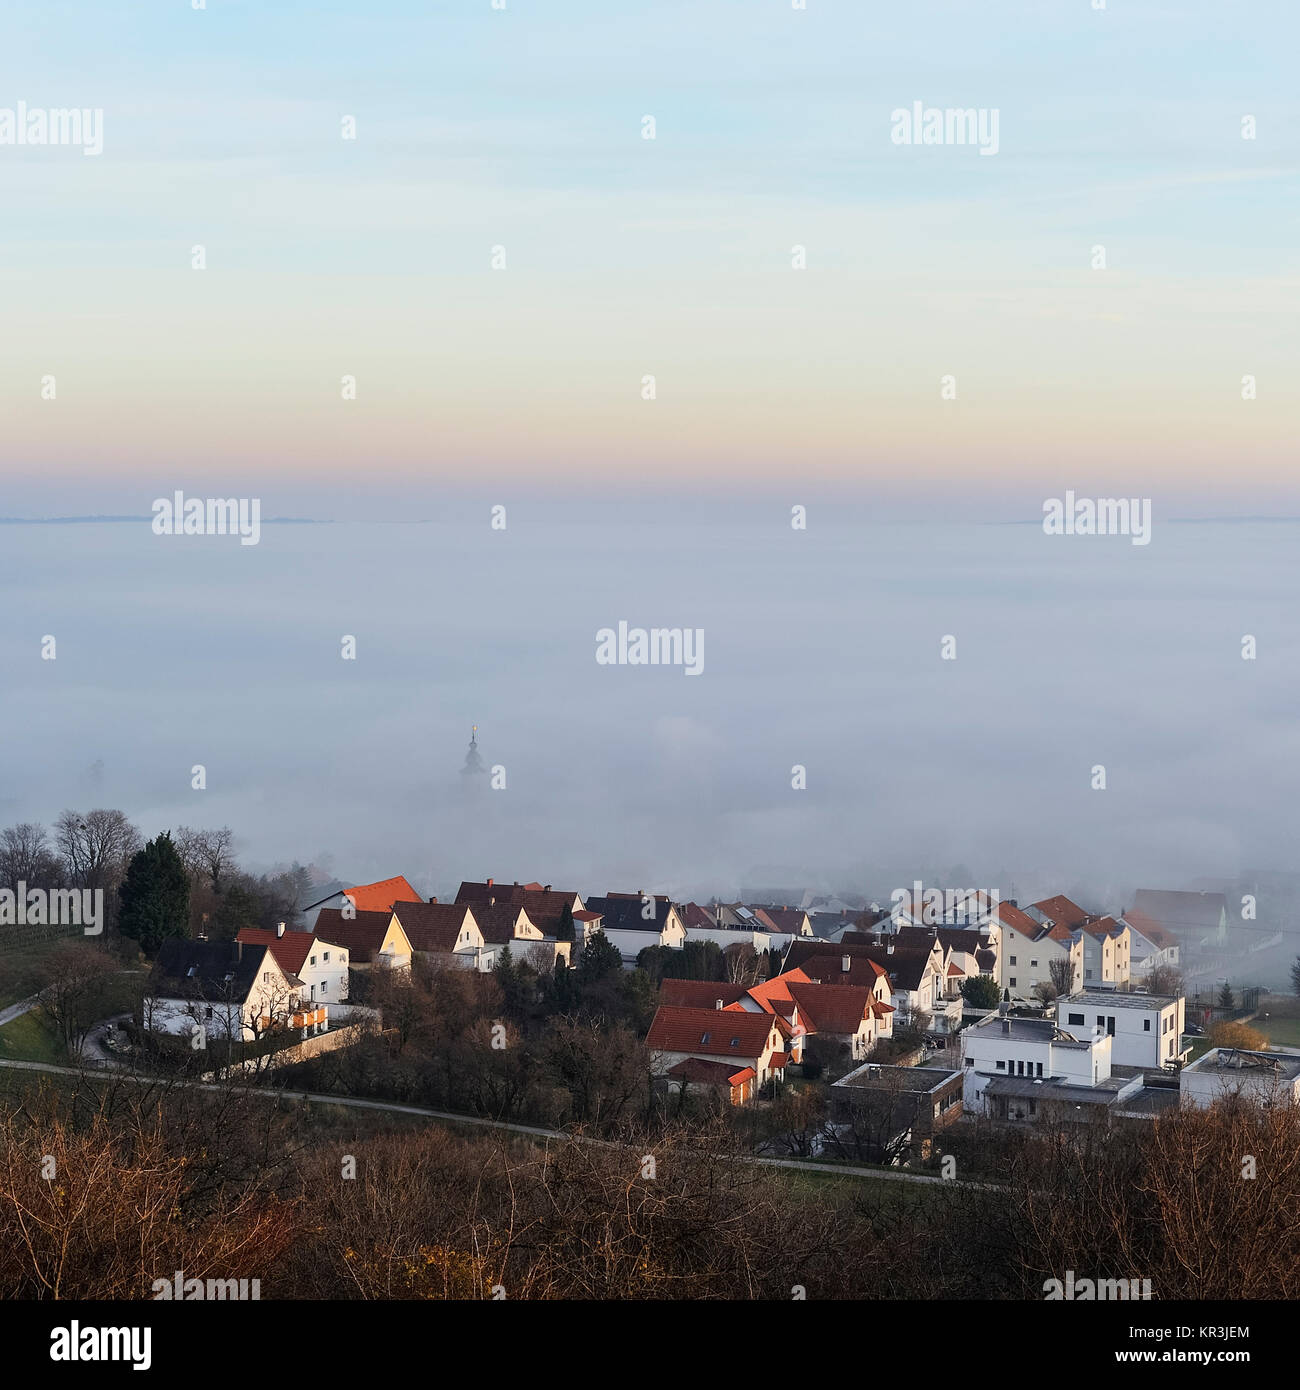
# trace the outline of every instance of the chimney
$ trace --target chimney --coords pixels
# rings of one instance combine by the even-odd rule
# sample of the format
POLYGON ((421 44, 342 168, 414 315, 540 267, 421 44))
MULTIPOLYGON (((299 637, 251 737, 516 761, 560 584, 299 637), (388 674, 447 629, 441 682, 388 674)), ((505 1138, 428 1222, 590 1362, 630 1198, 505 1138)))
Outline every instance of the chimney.
POLYGON ((281 938, 284 936, 286 925, 284 921, 278 921, 276 927, 276 934, 277 938, 281 938))
POLYGON ((486 881, 486 886, 490 887, 494 884, 494 879, 490 877, 486 881))
POLYGON ((242 963, 243 941, 236 939, 235 943, 236 951, 236 960, 242 963))
POLYGON ((429 904, 437 904, 439 899, 435 896, 431 896, 429 900, 429 904))
POLYGON ((851 956, 847 954, 842 956, 842 963, 841 968, 843 972, 849 972, 851 969, 851 956))
POLYGON ((545 884, 543 890, 545 892, 551 892, 552 884, 545 884))
POLYGON ((718 1010, 722 1010, 724 1006, 723 1000, 720 998, 715 1001, 715 1008, 718 1010))
POLYGON ((1011 1030, 1011 1023, 1010 1018, 1004 1016, 1001 1021, 1002 1023, 1002 1031, 1004 1036, 1010 1036, 1011 1030))
POLYGON ((892 939, 887 942, 886 949, 888 955, 893 955, 895 947, 892 939))

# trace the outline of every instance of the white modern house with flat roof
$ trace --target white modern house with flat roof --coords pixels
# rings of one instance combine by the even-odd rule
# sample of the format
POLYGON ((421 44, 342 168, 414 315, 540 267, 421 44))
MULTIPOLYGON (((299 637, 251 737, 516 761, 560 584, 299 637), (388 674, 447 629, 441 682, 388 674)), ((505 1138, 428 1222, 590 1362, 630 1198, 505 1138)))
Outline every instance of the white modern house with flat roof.
POLYGON ((1087 990, 1059 999, 1056 1004, 1056 1023, 1062 1030, 1082 1036, 1091 1031, 1102 1031, 1112 1040, 1111 1063, 1118 1066, 1162 1069, 1184 1060, 1189 1050, 1182 1043, 1185 1002, 1182 997, 1157 996, 1139 992, 1125 993, 1106 990, 1087 990))
POLYGON ((1182 1105, 1208 1109, 1217 1101, 1238 1097, 1266 1106, 1300 1104, 1300 1051, 1247 1051, 1235 1049, 1215 1048, 1182 1069, 1179 1079, 1182 1105))
POLYGON ((991 1015, 961 1031, 964 1082, 963 1103, 967 1111, 985 1111, 985 1091, 992 1082, 1007 1078, 1057 1082, 1076 1087, 1094 1087, 1111 1077, 1112 1036, 1089 1029, 1065 1030, 1052 1020, 999 1015, 991 1015))

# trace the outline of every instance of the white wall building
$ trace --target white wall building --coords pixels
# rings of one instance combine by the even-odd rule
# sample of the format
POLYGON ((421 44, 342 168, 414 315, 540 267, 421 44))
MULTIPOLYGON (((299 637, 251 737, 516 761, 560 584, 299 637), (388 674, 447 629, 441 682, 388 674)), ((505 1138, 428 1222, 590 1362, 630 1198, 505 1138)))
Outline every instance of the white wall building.
POLYGON ((1080 992, 1057 1000, 1056 1020, 1059 1027, 1077 1035, 1100 1029, 1112 1039, 1111 1065, 1160 1069, 1182 1060, 1187 1052, 1182 1043, 1185 1003, 1184 998, 1100 990, 1080 992))
POLYGON ((1208 1108, 1216 1102, 1236 1096, 1264 1105, 1300 1105, 1300 1051, 1261 1052, 1218 1048, 1208 1052, 1184 1068, 1179 1077, 1181 1103, 1185 1106, 1208 1108))

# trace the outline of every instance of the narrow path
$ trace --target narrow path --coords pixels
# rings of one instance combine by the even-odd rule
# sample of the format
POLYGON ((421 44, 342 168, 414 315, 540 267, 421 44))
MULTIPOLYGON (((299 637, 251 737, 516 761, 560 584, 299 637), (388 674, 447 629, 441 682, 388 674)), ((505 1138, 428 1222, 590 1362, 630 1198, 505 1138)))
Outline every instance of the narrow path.
MULTIPOLYGON (((610 1147, 626 1147, 612 1142, 541 1127, 513 1123, 398 1103, 324 1093, 262 1087, 226 1086, 219 1083, 169 1079, 112 1069, 94 1073, 146 1085, 159 1081, 215 1092, 230 1090, 244 1094, 379 1111, 502 1130, 537 1137, 566 1141, 577 1137, 583 1142, 610 1147)), ((740 1161, 831 1176, 848 1176, 873 1179, 1000 1190, 998 1184, 967 1182, 930 1175, 865 1167, 758 1156, 734 1156, 740 1161)), ((85 1069, 36 1062, 0 1060, 0 1067, 74 1076, 86 1076, 92 1074, 85 1069)))

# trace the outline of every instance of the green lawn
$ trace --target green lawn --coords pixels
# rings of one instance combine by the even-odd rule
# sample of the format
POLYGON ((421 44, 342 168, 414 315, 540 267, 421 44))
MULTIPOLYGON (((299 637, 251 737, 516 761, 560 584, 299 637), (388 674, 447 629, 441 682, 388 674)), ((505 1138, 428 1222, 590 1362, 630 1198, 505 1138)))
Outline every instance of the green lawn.
POLYGON ((0 1059, 33 1061, 67 1065, 68 1059, 63 1043, 42 1009, 36 1008, 0 1028, 0 1059))

